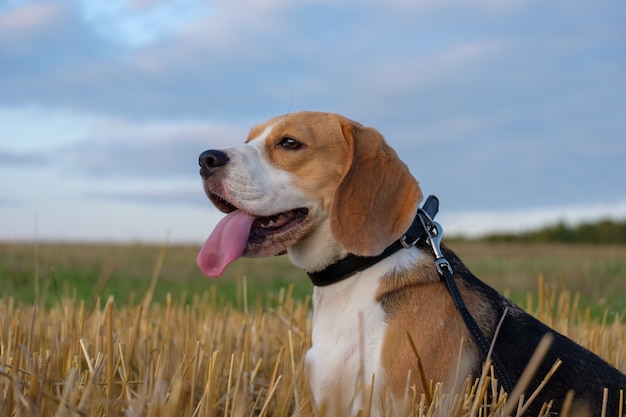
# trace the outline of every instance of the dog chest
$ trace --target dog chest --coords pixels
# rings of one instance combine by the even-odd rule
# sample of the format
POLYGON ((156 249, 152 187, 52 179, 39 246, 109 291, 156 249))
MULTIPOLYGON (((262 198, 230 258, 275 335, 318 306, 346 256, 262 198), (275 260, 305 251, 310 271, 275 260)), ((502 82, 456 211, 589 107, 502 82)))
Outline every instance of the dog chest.
POLYGON ((353 277, 329 287, 316 287, 314 293, 314 308, 312 338, 312 346, 306 355, 307 374, 314 399, 318 407, 324 404, 346 410, 351 407, 356 412, 362 405, 362 392, 366 391, 374 374, 376 391, 383 385, 384 375, 381 368, 381 351, 386 328, 384 311, 375 299, 377 280, 366 274, 357 274, 353 277))

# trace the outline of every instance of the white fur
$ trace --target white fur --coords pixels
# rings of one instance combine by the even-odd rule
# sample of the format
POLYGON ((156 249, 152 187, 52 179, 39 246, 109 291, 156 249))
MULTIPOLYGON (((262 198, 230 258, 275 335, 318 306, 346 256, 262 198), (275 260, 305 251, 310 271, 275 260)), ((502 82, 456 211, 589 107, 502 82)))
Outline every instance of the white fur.
POLYGON ((302 269, 309 272, 316 272, 346 256, 348 252, 344 250, 340 244, 332 237, 329 220, 326 218, 320 221, 314 220, 317 224, 309 235, 292 246, 288 250, 288 255, 292 263, 302 269))
POLYGON ((306 368, 310 386, 316 406, 332 415, 347 415, 348 409, 353 416, 363 406, 372 375, 375 375, 375 393, 383 386, 385 377, 381 367, 381 351, 386 327, 382 307, 374 300, 378 284, 378 277, 370 273, 358 273, 352 277, 328 287, 315 287, 314 292, 314 308, 312 338, 312 346, 306 355, 306 368))
POLYGON ((260 135, 248 141, 247 144, 253 146, 259 146, 257 145, 263 146, 266 139, 270 134, 278 121, 267 126, 260 135))
POLYGON ((254 139, 244 146, 229 148, 222 150, 229 156, 228 174, 224 179, 223 184, 225 193, 224 197, 230 201, 237 202, 238 207, 256 216, 268 216, 300 207, 309 207, 311 202, 294 184, 292 175, 270 164, 265 156, 264 141, 271 132, 272 126, 268 126, 259 137, 254 139))
POLYGON ((383 390, 386 383, 386 376, 381 364, 381 353, 386 330, 385 313, 375 298, 381 278, 388 273, 409 268, 422 260, 425 254, 415 249, 402 250, 371 267, 331 286, 315 287, 313 298, 314 306, 312 340, 312 346, 306 355, 306 369, 313 397, 317 407, 326 410, 331 415, 356 415, 359 410, 364 408, 372 375, 374 375, 374 396, 370 416, 378 415, 378 394, 383 390))

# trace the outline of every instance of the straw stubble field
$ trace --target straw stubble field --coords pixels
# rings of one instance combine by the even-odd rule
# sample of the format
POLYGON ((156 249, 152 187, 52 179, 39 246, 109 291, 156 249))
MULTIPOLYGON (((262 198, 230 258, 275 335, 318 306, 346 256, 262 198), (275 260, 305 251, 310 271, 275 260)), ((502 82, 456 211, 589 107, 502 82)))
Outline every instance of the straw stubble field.
MULTIPOLYGON (((239 308, 221 301, 216 288, 186 298, 166 296, 162 299, 155 298, 155 285, 150 286, 141 297, 118 304, 113 298, 84 300, 74 295, 57 295, 57 302, 52 307, 39 302, 20 302, 4 292, 0 301, 0 415, 29 416, 305 416, 324 415, 330 408, 314 413, 305 381, 303 359, 310 342, 310 303, 307 297, 294 296, 294 286, 273 291, 263 302, 250 302, 249 279, 240 278, 238 289, 239 308)), ((527 297, 527 309, 544 322, 602 356, 619 369, 626 370, 626 333, 621 319, 614 314, 594 315, 590 307, 582 307, 580 293, 557 287, 540 279, 538 289, 527 297)), ((436 381, 429 382, 428 395, 415 396, 408 391, 413 403, 410 416, 516 415, 531 398, 509 399, 498 393, 496 384, 487 372, 477 382, 468 379, 460 396, 449 396, 441 392, 436 381)), ((390 401, 381 401, 384 415, 393 415, 393 406, 390 401)), ((364 378, 363 388, 367 394, 369 378, 364 378)))

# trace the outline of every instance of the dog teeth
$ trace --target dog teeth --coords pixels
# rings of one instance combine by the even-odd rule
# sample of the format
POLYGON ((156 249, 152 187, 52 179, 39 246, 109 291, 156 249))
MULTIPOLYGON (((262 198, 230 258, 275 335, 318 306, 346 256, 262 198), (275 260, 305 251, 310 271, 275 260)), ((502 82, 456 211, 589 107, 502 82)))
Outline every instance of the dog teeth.
POLYGON ((282 214, 275 215, 270 217, 266 219, 261 223, 258 225, 262 228, 271 228, 273 227, 282 225, 289 217, 290 216, 286 213, 280 213, 282 214))

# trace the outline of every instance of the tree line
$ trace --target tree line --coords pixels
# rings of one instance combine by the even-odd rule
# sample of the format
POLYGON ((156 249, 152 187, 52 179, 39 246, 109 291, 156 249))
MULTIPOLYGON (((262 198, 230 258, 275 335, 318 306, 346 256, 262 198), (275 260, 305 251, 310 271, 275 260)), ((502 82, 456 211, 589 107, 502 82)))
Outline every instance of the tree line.
POLYGON ((541 229, 524 232, 514 233, 498 233, 488 234, 479 240, 490 242, 526 242, 530 243, 549 242, 568 243, 591 244, 611 244, 622 245, 626 244, 626 217, 622 220, 603 219, 595 222, 587 222, 574 225, 568 225, 563 220, 553 225, 547 226, 541 229))

